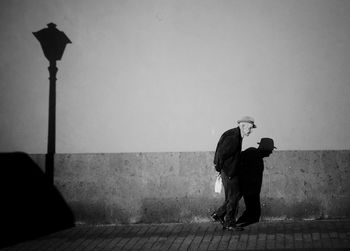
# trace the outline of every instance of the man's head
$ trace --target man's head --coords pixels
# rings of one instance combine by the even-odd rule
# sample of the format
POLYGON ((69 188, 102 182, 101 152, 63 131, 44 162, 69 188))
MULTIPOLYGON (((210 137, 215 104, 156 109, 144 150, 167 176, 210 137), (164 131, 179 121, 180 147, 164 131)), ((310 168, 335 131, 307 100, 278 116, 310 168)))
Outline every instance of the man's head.
POLYGON ((258 150, 262 153, 263 157, 268 157, 276 147, 275 148, 273 139, 269 138, 261 138, 260 142, 258 142, 259 145, 258 150))
POLYGON ((249 116, 245 116, 238 120, 237 122, 239 126, 241 133, 242 137, 246 137, 250 135, 251 133, 253 128, 256 128, 255 121, 254 123, 254 118, 253 118, 249 116))

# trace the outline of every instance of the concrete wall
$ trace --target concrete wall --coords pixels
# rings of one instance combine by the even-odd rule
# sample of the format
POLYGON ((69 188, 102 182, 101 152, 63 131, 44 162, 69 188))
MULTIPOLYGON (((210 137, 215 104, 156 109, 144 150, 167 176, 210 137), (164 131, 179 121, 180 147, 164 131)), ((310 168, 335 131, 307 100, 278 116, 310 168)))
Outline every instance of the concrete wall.
POLYGON ((205 220, 208 214, 221 200, 212 190, 215 174, 211 166, 212 153, 221 134, 234 125, 241 115, 255 116, 258 127, 244 143, 243 148, 256 145, 261 137, 273 137, 279 150, 268 161, 263 191, 264 217, 330 217, 347 216, 349 189, 344 183, 348 175, 349 152, 350 144, 350 135, 346 130, 350 125, 349 111, 350 103, 350 1, 338 0, 281 1, 277 0, 217 0, 103 0, 99 1, 85 0, 40 0, 34 1, 0 0, 0 152, 19 151, 38 155, 32 155, 43 167, 43 155, 46 151, 48 111, 48 63, 43 54, 39 43, 32 34, 53 21, 74 43, 68 45, 62 60, 58 62, 57 87, 57 133, 56 184, 75 212, 78 220, 84 222, 152 222, 205 220))
MULTIPOLYGON (((214 193, 215 172, 212 165, 213 152, 171 152, 165 153, 57 154, 55 161, 56 166, 55 179, 55 184, 73 210, 77 221, 87 223, 110 223, 175 222, 208 221, 209 213, 223 201, 223 194, 218 195, 214 193)), ((350 217, 350 151, 276 151, 266 160, 262 193, 262 219, 306 219, 350 217)), ((44 163, 44 155, 30 155, 42 168, 44 163)))

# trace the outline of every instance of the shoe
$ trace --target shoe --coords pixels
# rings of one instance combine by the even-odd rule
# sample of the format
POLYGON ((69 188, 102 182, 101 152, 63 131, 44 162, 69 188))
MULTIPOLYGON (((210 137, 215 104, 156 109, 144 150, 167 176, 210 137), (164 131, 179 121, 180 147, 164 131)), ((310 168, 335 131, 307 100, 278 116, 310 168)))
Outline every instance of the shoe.
POLYGON ((240 222, 238 223, 237 221, 236 226, 241 227, 246 227, 247 226, 258 222, 258 220, 248 220, 250 221, 240 222))
POLYGON ((225 221, 223 225, 223 230, 232 230, 235 226, 235 224, 231 222, 227 221, 225 221))
POLYGON ((246 222, 237 222, 236 225, 238 227, 243 227, 249 224, 246 222))
POLYGON ((237 226, 232 230, 239 231, 244 231, 244 228, 239 226, 237 226))
POLYGON ((245 229, 242 227, 238 226, 234 223, 227 223, 223 225, 223 229, 226 230, 227 230, 234 231, 232 230, 238 231, 242 231, 245 229))
POLYGON ((212 216, 211 217, 213 221, 218 222, 223 225, 224 223, 224 219, 225 218, 221 217, 215 213, 214 213, 210 215, 212 216))

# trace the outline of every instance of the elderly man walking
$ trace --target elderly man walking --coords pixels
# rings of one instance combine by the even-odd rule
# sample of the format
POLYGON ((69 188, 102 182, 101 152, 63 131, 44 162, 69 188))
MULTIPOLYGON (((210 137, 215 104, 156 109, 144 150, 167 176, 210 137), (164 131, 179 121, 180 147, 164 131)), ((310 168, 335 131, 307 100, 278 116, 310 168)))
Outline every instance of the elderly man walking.
POLYGON ((224 229, 233 230, 233 229, 240 230, 242 229, 236 228, 236 220, 238 204, 241 197, 242 196, 239 188, 238 177, 238 171, 239 159, 242 147, 242 142, 243 138, 249 136, 251 133, 253 128, 257 128, 253 118, 249 116, 245 116, 237 121, 238 126, 223 133, 218 142, 214 158, 214 163, 216 171, 220 173, 221 176, 225 194, 225 200, 221 207, 218 208, 211 216, 213 220, 218 221, 222 224, 224 229))

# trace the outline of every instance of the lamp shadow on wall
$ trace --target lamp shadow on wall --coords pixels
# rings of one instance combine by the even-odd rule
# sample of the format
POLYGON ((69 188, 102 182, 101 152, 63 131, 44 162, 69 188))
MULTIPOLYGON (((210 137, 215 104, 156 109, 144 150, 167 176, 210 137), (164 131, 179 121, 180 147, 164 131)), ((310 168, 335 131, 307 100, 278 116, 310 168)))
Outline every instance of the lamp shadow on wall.
POLYGON ((54 175, 54 156, 56 149, 56 82, 56 75, 58 70, 57 66, 56 61, 61 60, 65 49, 67 44, 72 43, 68 37, 61 31, 56 28, 56 24, 52 23, 48 23, 46 28, 40 30, 36 32, 33 32, 33 34, 37 39, 39 41, 43 51, 46 58, 50 64, 48 69, 50 74, 49 103, 48 140, 46 160, 46 174, 50 180, 53 185, 54 175))
POLYGON ((0 153, 0 195, 1 201, 0 218, 2 234, 0 241, 0 248, 28 240, 34 239, 57 231, 73 227, 75 221, 73 213, 58 190, 52 185, 38 165, 25 153, 16 152, 12 153, 0 153))

